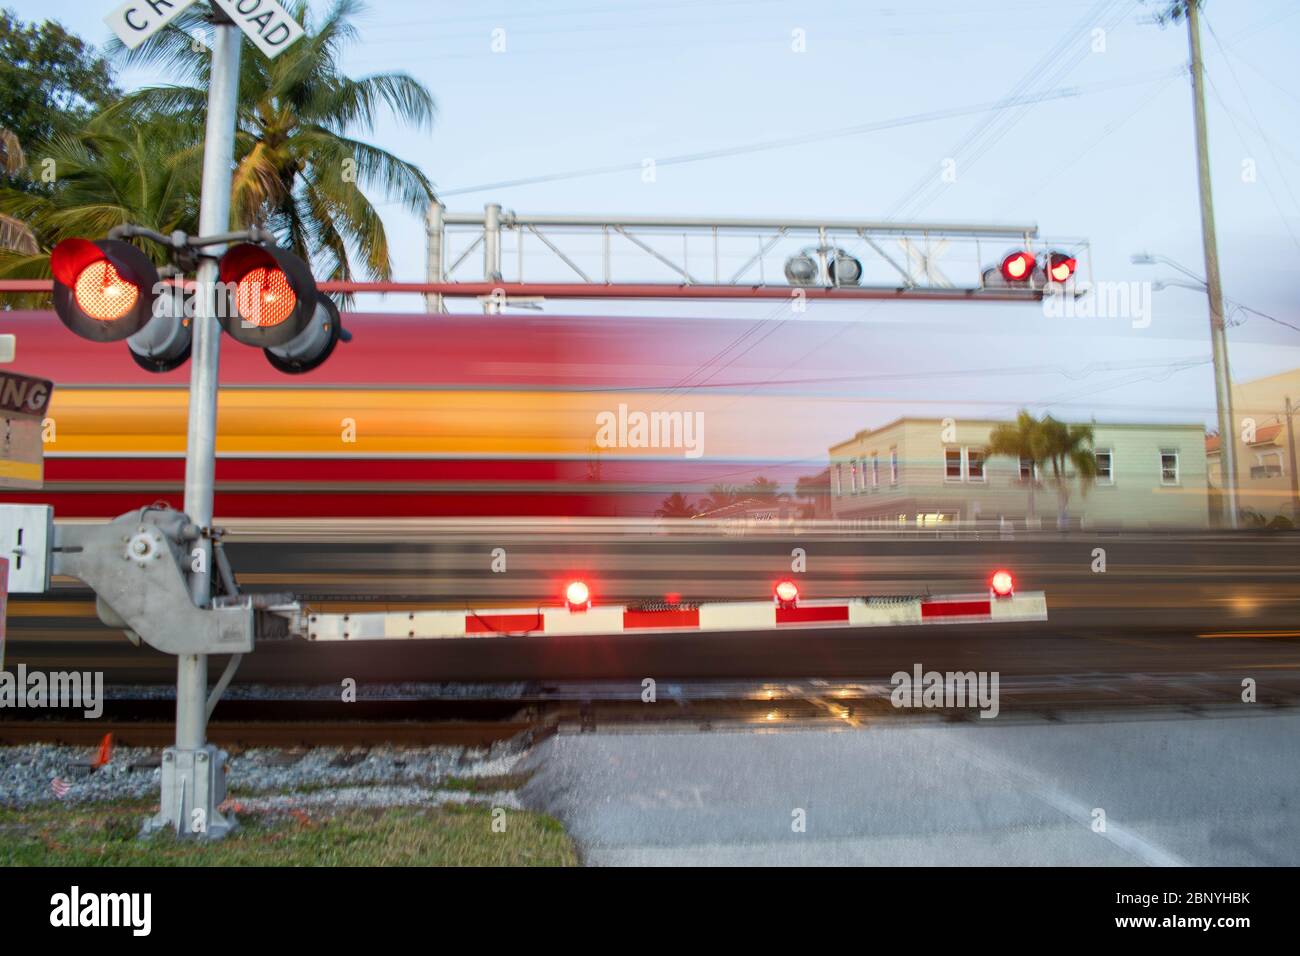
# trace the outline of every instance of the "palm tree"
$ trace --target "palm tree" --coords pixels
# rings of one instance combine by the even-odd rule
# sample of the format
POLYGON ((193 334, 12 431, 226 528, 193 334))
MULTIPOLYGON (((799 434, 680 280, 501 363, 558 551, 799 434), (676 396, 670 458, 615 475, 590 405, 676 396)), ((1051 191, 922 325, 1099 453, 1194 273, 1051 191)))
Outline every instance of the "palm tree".
MULTIPOLYGON (((1071 477, 1078 477, 1082 494, 1086 494, 1097 473, 1096 457, 1093 448, 1094 433, 1091 425, 1068 425, 1047 415, 1039 422, 1029 412, 1021 410, 1015 423, 999 424, 991 433, 987 448, 988 455, 1002 455, 1033 462, 1035 472, 1044 465, 1051 465, 1052 479, 1058 493, 1058 527, 1066 527, 1071 477)), ((1028 515, 1034 517, 1034 491, 1037 475, 1031 474, 1028 484, 1030 497, 1028 515)))
POLYGON ((780 484, 758 475, 744 491, 750 497, 764 502, 775 503, 789 497, 780 491, 780 484))
POLYGON ((675 492, 670 496, 664 499, 660 506, 655 512, 655 516, 661 518, 690 518, 696 515, 696 510, 689 500, 683 496, 681 492, 675 492))
MULTIPOLYGON (((32 254, 38 251, 36 240, 30 229, 25 222, 15 217, 0 213, 0 250, 8 250, 26 254, 32 254)), ((7 177, 16 176, 25 170, 26 158, 17 136, 9 130, 0 127, 0 174, 7 177)))
MULTIPOLYGON (((416 166, 351 134, 371 132, 383 107, 402 122, 430 128, 436 107, 430 92, 406 73, 380 73, 354 78, 344 75, 337 65, 343 47, 359 37, 353 21, 363 6, 356 0, 337 0, 318 24, 309 15, 307 0, 296 0, 291 11, 308 33, 273 60, 247 45, 241 58, 232 213, 236 228, 259 226, 273 231, 280 243, 313 264, 319 277, 347 281, 355 276, 349 250, 355 250, 367 279, 391 279, 390 249, 384 225, 362 187, 375 187, 420 213, 434 197, 432 184, 416 166)), ((168 74, 190 80, 190 85, 151 87, 132 94, 108 109, 109 114, 158 115, 187 126, 201 141, 211 57, 195 50, 193 33, 205 30, 203 5, 192 8, 133 52, 114 47, 128 64, 162 66, 168 74)))
MULTIPOLYGON (((42 148, 43 156, 54 161, 59 177, 56 188, 48 192, 26 192, 10 186, 0 186, 0 213, 27 224, 36 239, 29 247, 0 252, 0 277, 49 277, 49 249, 64 238, 104 235, 115 226, 133 222, 167 234, 177 229, 192 231, 197 227, 198 193, 202 148, 169 121, 115 124, 102 114, 76 134, 57 136, 42 148)), ((165 260, 165 252, 152 246, 143 246, 159 263, 165 260)))
POLYGON ((733 486, 722 484, 718 484, 709 489, 708 495, 702 501, 700 507, 701 514, 716 511, 734 504, 739 498, 739 491, 733 486))
POLYGON ((1019 463, 1027 460, 1032 462, 1032 470, 1026 483, 1028 490, 1027 522, 1033 522, 1036 517, 1035 493, 1037 481, 1037 470, 1047 460, 1041 425, 1029 412, 1021 410, 1015 423, 1003 423, 996 426, 991 433, 987 447, 987 453, 990 457, 1000 455, 1014 458, 1019 463))
POLYGON ((1067 521, 1067 508, 1070 491, 1069 486, 1071 468, 1079 480, 1081 494, 1086 495, 1087 491, 1097 474, 1097 464, 1093 447, 1094 431, 1091 425, 1069 425, 1046 415, 1040 424, 1046 460, 1052 465, 1053 481, 1057 488, 1059 505, 1058 528, 1065 528, 1067 521))

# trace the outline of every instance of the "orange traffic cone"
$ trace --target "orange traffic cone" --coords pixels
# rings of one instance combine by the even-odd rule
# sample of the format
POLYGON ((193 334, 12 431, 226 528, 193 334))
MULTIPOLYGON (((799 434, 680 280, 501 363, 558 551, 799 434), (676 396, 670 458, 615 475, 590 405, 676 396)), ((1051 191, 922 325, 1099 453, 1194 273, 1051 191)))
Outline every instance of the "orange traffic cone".
POLYGON ((113 744, 112 734, 110 733, 105 735, 99 747, 97 755, 92 761, 91 765, 93 769, 97 769, 108 764, 111 759, 113 744))

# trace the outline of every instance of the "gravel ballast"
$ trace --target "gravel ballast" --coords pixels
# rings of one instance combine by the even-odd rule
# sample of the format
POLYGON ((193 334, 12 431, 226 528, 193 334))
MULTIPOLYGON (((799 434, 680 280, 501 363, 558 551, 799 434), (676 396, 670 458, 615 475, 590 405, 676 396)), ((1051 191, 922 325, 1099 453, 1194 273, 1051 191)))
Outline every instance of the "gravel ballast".
MULTIPOLYGON (((287 751, 275 748, 251 748, 230 755, 227 783, 231 801, 252 807, 272 799, 298 805, 376 806, 476 802, 515 806, 513 794, 463 786, 463 782, 511 775, 527 744, 520 741, 507 741, 487 749, 448 746, 351 748, 325 747, 287 751), (444 787, 450 779, 460 786, 444 787)), ((159 749, 116 747, 108 764, 95 770, 90 767, 93 750, 81 747, 33 744, 0 748, 0 806, 13 808, 51 803, 85 803, 156 797, 160 788, 159 749)))

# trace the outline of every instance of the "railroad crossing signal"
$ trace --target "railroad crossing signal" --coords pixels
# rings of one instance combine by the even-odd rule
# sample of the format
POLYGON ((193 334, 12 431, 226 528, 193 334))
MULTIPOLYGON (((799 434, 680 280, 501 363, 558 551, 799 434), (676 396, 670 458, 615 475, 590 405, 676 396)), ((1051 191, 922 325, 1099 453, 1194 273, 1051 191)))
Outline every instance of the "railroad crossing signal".
POLYGON ((1049 289, 1054 292, 1063 289, 1076 272, 1077 258, 1066 251, 1051 251, 1040 258, 1026 249, 1014 249, 1004 256, 998 266, 985 270, 983 279, 986 288, 1002 288, 1049 289))
POLYGON ((218 318, 226 333, 241 343, 263 348, 269 362, 280 371, 290 374, 304 373, 318 367, 331 355, 339 340, 351 338, 342 328, 339 313, 333 302, 317 291, 316 284, 307 265, 295 256, 272 246, 245 243, 231 248, 222 258, 218 269, 222 285, 218 300, 218 318))
MULTIPOLYGON (((126 341, 132 358, 147 371, 166 372, 181 366, 191 355, 193 304, 182 284, 163 282, 157 267, 138 247, 119 239, 90 240, 75 238, 61 241, 51 253, 55 310, 63 324, 81 337, 101 342, 126 341)), ((220 282, 215 295, 219 323, 237 342, 263 348, 270 364, 286 374, 302 374, 318 367, 330 356, 339 341, 351 338, 342 327, 337 306, 318 290, 309 267, 298 257, 268 244, 245 242, 230 248, 219 263, 220 282)))

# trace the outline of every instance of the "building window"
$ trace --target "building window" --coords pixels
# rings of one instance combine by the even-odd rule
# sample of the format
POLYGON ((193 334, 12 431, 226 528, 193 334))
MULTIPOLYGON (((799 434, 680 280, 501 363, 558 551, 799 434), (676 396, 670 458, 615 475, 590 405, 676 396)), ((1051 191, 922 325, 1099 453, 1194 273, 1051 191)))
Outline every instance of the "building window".
POLYGON ((872 462, 872 486, 873 490, 879 487, 879 457, 878 453, 873 453, 872 462))
POLYGON ((1095 451, 1096 467, 1096 481, 1100 484, 1113 484, 1113 458, 1111 449, 1103 449, 1095 451))
POLYGON ((1161 485, 1178 485, 1180 480, 1179 469, 1179 456, 1177 450, 1163 449, 1161 453, 1161 485))
POLYGON ((960 448, 947 448, 945 451, 945 481, 960 481, 962 478, 962 453, 960 448))
POLYGON ((858 459, 850 459, 851 489, 851 494, 857 494, 859 489, 858 482, 858 459))
POLYGON ((843 481, 842 477, 843 467, 843 463, 837 463, 834 470, 834 491, 837 496, 843 495, 843 481))
POLYGON ((1021 482, 1031 482, 1036 476, 1036 466, 1032 459, 1028 458, 1021 458, 1019 462, 1019 477, 1021 482))
POLYGON ((890 481, 891 485, 897 485, 899 482, 899 477, 900 473, 898 455, 896 448, 890 448, 890 481))
POLYGON ((1283 476, 1285 472, 1282 461, 1281 451, 1274 451, 1256 454, 1256 460, 1257 464, 1251 467, 1250 473, 1251 479, 1263 479, 1283 476))
POLYGON ((985 479, 984 465, 985 461, 985 455, 983 450, 975 449, 967 449, 967 459, 968 477, 971 482, 983 482, 985 479))

